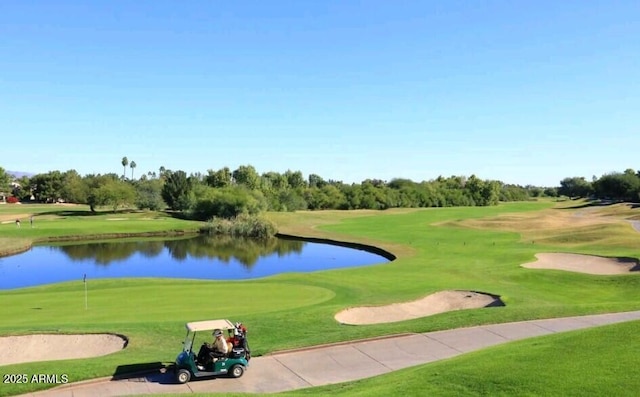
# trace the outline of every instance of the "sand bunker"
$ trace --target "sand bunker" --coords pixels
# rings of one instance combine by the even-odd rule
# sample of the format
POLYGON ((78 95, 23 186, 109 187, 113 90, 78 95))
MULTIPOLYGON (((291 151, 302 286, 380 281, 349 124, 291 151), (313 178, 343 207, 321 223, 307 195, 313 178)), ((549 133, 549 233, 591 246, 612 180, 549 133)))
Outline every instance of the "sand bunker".
POLYGON ((640 270, 640 267, 636 259, 628 258, 610 258, 597 256, 565 253, 540 253, 535 255, 538 260, 534 262, 523 264, 522 267, 536 269, 546 269, 561 270, 591 274, 598 275, 604 275, 627 274, 632 271, 640 270))
POLYGON ((122 350, 127 344, 127 340, 121 336, 110 334, 81 334, 71 335, 49 334, 36 334, 32 335, 0 337, 0 366, 27 362, 46 361, 83 358, 102 356, 122 350))
POLYGON ((414 301, 374 307, 356 307, 347 309, 336 314, 335 319, 342 324, 359 325, 386 323, 408 320, 427 316, 449 311, 496 306, 504 306, 503 302, 496 296, 472 291, 441 291, 427 296, 421 299, 414 301))

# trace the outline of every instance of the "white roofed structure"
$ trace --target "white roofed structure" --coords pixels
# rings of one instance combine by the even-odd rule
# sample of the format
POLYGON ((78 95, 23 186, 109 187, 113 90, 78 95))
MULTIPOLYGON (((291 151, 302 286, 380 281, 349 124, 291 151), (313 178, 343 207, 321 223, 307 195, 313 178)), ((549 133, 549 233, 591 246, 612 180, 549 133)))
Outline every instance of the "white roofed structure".
POLYGON ((233 323, 226 319, 219 319, 217 320, 211 320, 192 322, 187 323, 186 327, 188 331, 193 332, 204 331, 218 329, 224 330, 236 328, 233 323))

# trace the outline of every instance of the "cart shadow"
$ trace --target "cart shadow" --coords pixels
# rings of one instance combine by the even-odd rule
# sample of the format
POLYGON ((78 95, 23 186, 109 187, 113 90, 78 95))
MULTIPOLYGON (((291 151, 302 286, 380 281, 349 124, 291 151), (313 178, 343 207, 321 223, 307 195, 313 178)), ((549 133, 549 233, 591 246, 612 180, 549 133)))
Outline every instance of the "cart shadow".
MULTIPOLYGON (((170 364, 159 362, 152 362, 146 363, 131 364, 118 366, 112 376, 112 380, 122 380, 154 383, 164 385, 174 385, 178 384, 172 363, 170 364)), ((207 376, 193 379, 190 381, 209 380, 214 380, 219 378, 216 376, 207 376)))
POLYGON ((161 384, 161 385, 178 384, 178 382, 174 373, 170 368, 165 371, 157 371, 153 373, 145 375, 146 382, 161 384))
POLYGON ((148 363, 142 363, 122 365, 117 367, 112 376, 112 380, 131 380, 140 379, 141 382, 145 379, 150 382, 165 384, 176 383, 173 375, 173 371, 164 363, 160 362, 150 362, 148 363))
MULTIPOLYGON (((173 368, 165 368, 165 369, 146 374, 144 378, 146 382, 159 384, 164 385, 174 385, 179 384, 174 373, 173 368)), ((215 376, 205 376, 198 378, 192 378, 189 382, 208 381, 215 380, 221 377, 219 376, 215 376)))

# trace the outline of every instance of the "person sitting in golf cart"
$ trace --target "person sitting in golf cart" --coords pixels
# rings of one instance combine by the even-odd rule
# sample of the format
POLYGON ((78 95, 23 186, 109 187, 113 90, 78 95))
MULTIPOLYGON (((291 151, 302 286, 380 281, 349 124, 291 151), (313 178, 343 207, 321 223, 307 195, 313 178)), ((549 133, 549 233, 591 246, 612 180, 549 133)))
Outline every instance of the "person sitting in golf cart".
POLYGON ((213 331, 214 340, 212 344, 207 343, 203 344, 198 354, 198 361, 204 365, 205 365, 222 357, 226 357, 229 351, 229 349, 223 333, 221 329, 217 329, 213 331))
POLYGON ((229 349, 223 334, 222 330, 216 329, 213 333, 214 338, 215 338, 213 343, 212 352, 214 357, 223 357, 227 355, 229 351, 229 349))

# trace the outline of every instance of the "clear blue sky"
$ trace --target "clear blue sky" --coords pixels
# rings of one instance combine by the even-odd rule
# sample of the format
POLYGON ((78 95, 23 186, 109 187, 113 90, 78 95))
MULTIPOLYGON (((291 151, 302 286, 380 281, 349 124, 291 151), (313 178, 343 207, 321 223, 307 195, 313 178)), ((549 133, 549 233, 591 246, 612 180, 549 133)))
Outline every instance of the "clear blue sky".
POLYGON ((297 170, 347 182, 359 182, 365 178, 429 180, 439 176, 470 175, 524 185, 556 186, 564 176, 593 176, 640 166, 640 1, 427 1, 138 1, 107 1, 7 0, 0 3, 0 166, 8 170, 34 172, 75 169, 81 174, 122 172, 121 157, 137 162, 136 176, 162 167, 191 173, 251 163, 260 172, 297 170))

